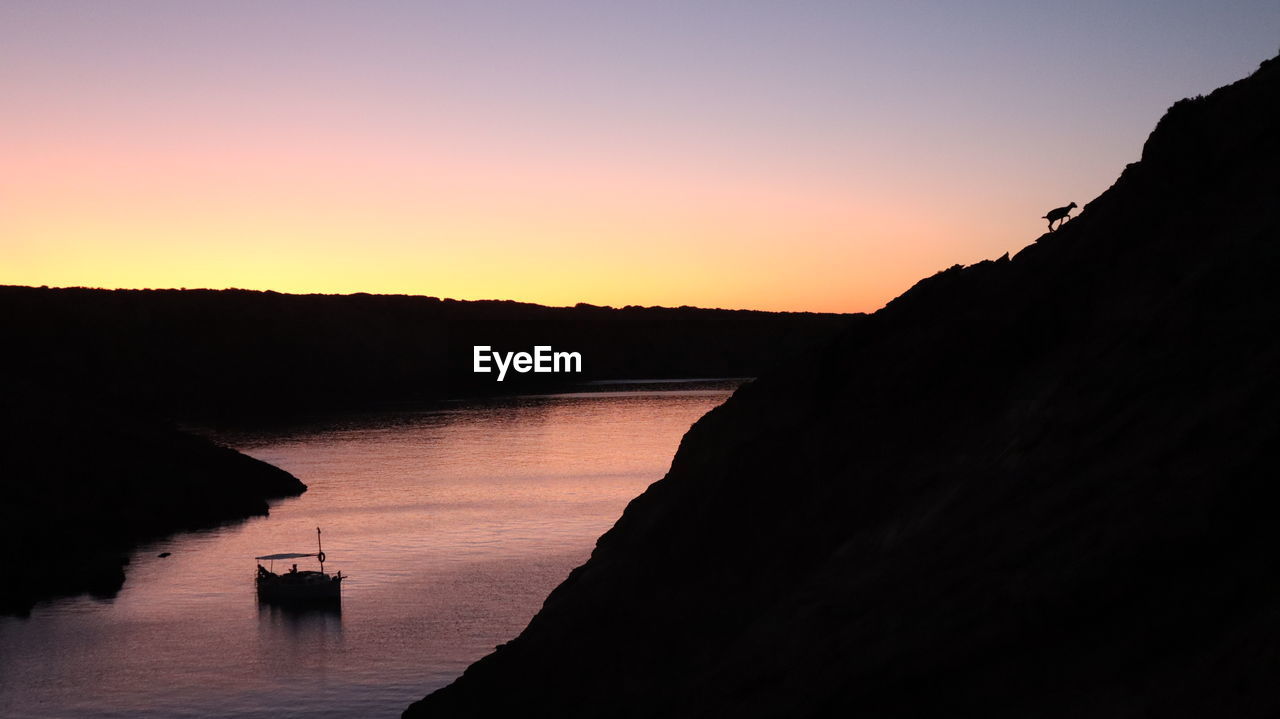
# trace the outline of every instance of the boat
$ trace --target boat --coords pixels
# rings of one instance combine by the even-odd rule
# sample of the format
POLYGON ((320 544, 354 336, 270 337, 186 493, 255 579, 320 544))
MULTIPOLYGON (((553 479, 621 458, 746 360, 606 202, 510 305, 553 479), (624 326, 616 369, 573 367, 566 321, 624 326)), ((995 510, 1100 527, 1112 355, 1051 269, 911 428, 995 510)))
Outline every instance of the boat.
POLYGON ((326 557, 321 544, 321 530, 317 526, 317 553, 279 553, 254 557, 258 562, 256 578, 257 594, 260 599, 278 602, 340 601, 341 584, 344 577, 341 572, 331 575, 323 571, 326 557), (299 570, 297 563, 293 563, 289 570, 278 573, 274 572, 274 561, 306 558, 313 557, 319 561, 320 570, 299 570), (268 561, 268 566, 264 567, 262 561, 268 561))

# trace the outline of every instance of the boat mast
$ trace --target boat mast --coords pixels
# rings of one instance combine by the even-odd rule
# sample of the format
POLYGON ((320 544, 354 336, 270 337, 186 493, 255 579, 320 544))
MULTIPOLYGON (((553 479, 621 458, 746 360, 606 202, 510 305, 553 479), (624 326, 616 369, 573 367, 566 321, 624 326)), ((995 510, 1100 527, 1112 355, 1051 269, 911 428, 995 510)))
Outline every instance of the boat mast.
POLYGON ((321 572, 323 575, 324 567, 324 562, 325 556, 323 552, 321 541, 321 529, 317 526, 317 542, 318 550, 317 557, 320 563, 321 572))

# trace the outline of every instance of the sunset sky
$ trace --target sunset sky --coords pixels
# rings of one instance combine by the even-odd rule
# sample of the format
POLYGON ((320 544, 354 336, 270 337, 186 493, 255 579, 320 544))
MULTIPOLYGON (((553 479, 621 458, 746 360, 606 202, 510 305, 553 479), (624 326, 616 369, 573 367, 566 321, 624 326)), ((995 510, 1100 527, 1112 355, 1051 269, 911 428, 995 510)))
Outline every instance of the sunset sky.
POLYGON ((673 305, 820 311, 873 311, 925 274, 1018 250, 1042 233, 1044 211, 1072 200, 1082 205, 1110 186, 1169 104, 1245 76, 1280 49, 1279 2, 580 2, 158 2, 10 0, 0 5, 0 284, 121 287, 238 287, 295 292, 373 292, 523 300, 550 304, 673 305))

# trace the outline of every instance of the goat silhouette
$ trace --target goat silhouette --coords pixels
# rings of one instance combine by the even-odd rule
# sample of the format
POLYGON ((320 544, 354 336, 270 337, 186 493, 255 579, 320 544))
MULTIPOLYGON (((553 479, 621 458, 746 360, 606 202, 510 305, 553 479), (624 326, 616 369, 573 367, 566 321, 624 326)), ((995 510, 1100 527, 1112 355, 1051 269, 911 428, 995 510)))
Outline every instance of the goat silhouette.
POLYGON ((1069 214, 1072 209, 1077 207, 1076 203, 1072 202, 1068 206, 1056 208, 1048 212, 1043 218, 1048 220, 1049 231, 1053 233, 1054 229, 1053 223, 1057 220, 1059 229, 1063 223, 1070 218, 1069 214))

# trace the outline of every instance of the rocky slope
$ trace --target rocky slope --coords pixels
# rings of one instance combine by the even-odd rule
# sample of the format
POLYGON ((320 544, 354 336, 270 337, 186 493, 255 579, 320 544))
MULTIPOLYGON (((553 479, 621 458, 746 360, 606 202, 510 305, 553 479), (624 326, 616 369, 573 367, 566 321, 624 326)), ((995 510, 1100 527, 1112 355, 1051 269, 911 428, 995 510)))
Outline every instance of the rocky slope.
POLYGON ((102 597, 114 594, 124 581, 124 567, 137 543, 179 530, 207 527, 268 512, 267 499, 301 494, 307 487, 283 470, 152 420, 138 417, 124 410, 108 410, 56 392, 37 389, 28 382, 2 382, 5 404, 0 416, 0 564, 5 570, 0 586, 0 614, 26 614, 38 600, 89 592, 102 597))
POLYGON ((893 717, 1274 716, 1280 709, 1280 489, 1277 456, 1280 451, 1280 232, 1280 58, 1242 81, 1172 107, 1116 183, 1061 229, 1009 258, 938 273, 831 342, 746 386, 689 430, 666 477, 636 499, 583 565, 555 590, 523 634, 472 666, 460 679, 409 708, 407 717, 524 716, 829 716, 893 717))

